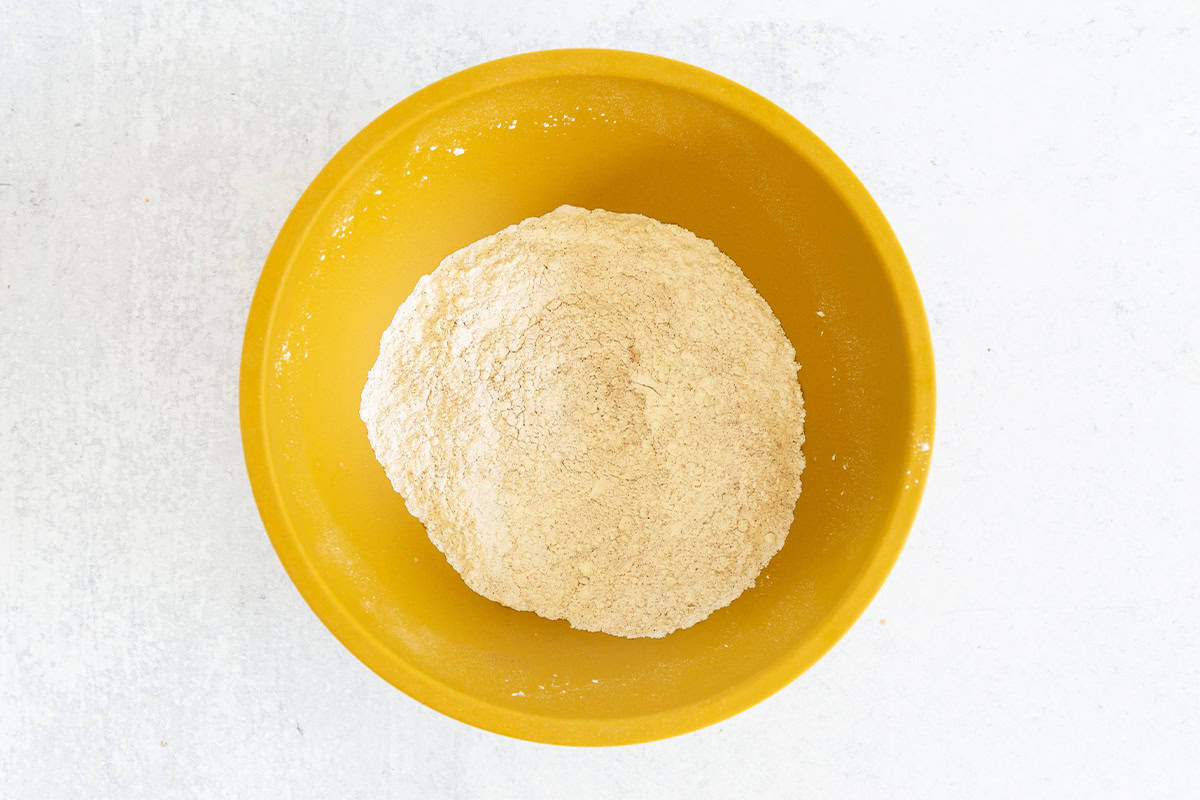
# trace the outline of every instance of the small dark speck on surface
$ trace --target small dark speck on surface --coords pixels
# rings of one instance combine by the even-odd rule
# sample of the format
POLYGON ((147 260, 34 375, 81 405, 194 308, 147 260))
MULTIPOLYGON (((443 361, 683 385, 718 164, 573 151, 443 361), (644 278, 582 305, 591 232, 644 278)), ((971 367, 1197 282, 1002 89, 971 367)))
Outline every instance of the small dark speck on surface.
POLYGON ((303 730, 299 723, 297 722, 295 727, 299 734, 303 736, 304 734, 303 730))

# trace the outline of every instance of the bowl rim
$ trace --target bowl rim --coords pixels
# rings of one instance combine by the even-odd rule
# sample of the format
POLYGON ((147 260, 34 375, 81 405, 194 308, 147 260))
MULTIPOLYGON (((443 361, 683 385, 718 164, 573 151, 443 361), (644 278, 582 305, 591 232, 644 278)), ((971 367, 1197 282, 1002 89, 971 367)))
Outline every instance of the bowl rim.
POLYGON ((531 79, 587 75, 636 79, 690 93, 729 108, 755 122, 812 164, 857 217, 881 259, 897 300, 914 379, 909 383, 909 437, 928 444, 928 448, 909 448, 905 468, 914 470, 928 463, 934 439, 935 391, 932 346, 924 308, 908 262, 886 219, 861 182, 828 146, 789 113, 744 86, 696 66, 664 57, 624 50, 577 48, 536 51, 492 60, 449 75, 407 97, 377 117, 344 145, 312 181, 288 216, 266 259, 250 308, 243 345, 239 382, 239 409, 245 463, 260 516, 279 559, 302 597, 335 637, 372 671, 422 704, 465 723, 497 733, 543 743, 587 746, 633 744, 680 735, 729 718, 784 688, 819 659, 851 628, 880 588, 903 547, 923 494, 924 482, 900 494, 873 555, 829 617, 808 640, 796 644, 784 658, 718 694, 688 705, 622 718, 558 718, 503 707, 453 688, 393 654, 343 606, 305 555, 282 501, 269 455, 263 385, 269 375, 266 346, 272 328, 280 288, 319 211, 363 161, 399 132, 463 97, 531 79))

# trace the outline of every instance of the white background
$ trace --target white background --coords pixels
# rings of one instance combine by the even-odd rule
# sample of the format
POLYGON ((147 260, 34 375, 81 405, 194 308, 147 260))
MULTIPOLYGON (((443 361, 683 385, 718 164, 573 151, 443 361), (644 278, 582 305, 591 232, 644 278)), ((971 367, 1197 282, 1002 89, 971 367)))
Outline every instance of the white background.
POLYGON ((257 2, 238 9, 195 2, 77 3, 0 0, 0 797, 976 797, 1193 796, 1200 781, 1200 423, 1200 4, 1184 3, 840 3, 460 3, 257 2), (374 676, 335 641, 294 591, 264 535, 244 473, 235 397, 242 331, 256 278, 275 234, 308 181, 348 138, 394 102, 452 71, 505 54, 556 46, 615 46, 673 56, 725 74, 778 102, 813 129, 858 173, 890 219, 912 263, 931 318, 939 378, 939 426, 929 489, 906 551, 869 612, 827 657, 783 692, 728 722, 671 741, 614 749, 566 749, 521 742, 475 730, 422 707, 374 676))

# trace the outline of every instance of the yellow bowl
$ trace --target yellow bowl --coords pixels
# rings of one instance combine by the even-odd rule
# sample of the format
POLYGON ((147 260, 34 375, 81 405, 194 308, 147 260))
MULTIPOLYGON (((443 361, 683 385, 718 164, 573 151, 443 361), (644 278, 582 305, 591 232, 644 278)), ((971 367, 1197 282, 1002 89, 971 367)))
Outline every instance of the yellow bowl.
POLYGON ((863 611, 898 555, 919 504, 933 436, 934 380, 928 328, 917 289, 898 242, 864 188, 829 149, 790 115, 744 87, 690 65, 632 52, 562 49, 500 59, 447 77, 392 107, 349 142, 318 175, 289 216, 267 260, 249 314, 241 373, 241 421, 248 472, 267 531, 293 582, 328 628, 372 670, 416 699, 459 720, 510 736, 573 745, 624 744, 681 734, 732 715, 785 686, 829 649, 863 611), (374 458, 357 415, 360 393, 384 328, 417 280, 449 253, 483 236, 563 204, 650 215, 712 240, 739 264, 776 313, 797 351, 808 414, 804 486, 789 539, 753 589, 700 624, 658 640, 632 640, 581 631, 491 602, 469 590, 408 513, 374 458))

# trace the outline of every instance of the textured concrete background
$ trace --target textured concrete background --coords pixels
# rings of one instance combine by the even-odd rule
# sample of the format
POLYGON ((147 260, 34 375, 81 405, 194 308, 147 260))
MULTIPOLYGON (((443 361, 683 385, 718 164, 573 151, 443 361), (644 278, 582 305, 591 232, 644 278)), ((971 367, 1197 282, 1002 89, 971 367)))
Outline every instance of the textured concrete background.
POLYGON ((360 4, 147 2, 137 5, 0 0, 0 794, 4 797, 796 797, 1189 796, 1200 782, 1200 593, 1200 469, 1200 4, 1180 3, 840 3, 689 2, 360 4), (912 262, 930 313, 939 371, 939 434, 926 501, 903 558, 866 616, 825 659, 782 693, 730 721, 695 734, 647 746, 585 751, 522 743, 472 729, 422 707, 372 675, 330 636, 292 588, 261 529, 241 461, 235 387, 242 331, 254 283, 274 235, 307 182, 350 136, 398 99, 456 69, 518 51, 572 45, 618 46, 677 57, 725 74, 777 101, 816 131, 855 169, 890 218, 912 262))

